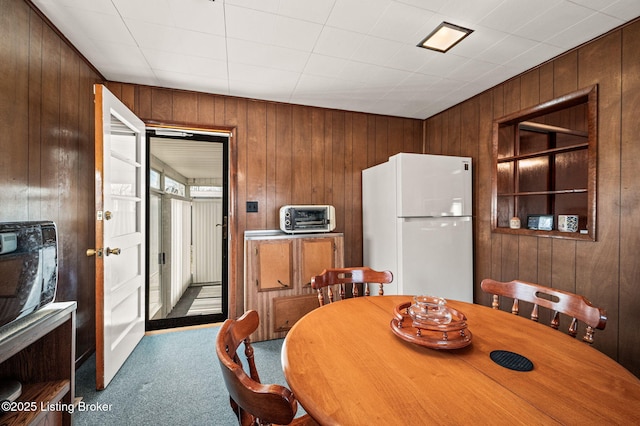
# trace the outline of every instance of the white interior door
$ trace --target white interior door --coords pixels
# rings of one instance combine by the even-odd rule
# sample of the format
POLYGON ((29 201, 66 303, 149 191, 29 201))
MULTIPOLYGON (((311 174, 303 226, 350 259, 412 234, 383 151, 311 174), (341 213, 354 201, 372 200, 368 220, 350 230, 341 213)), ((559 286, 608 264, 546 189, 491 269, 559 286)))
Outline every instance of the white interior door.
POLYGON ((95 84, 96 132, 95 142, 96 162, 96 332, 96 389, 104 389, 112 379, 143 336, 145 325, 145 195, 145 127, 143 122, 138 118, 104 86, 95 84))

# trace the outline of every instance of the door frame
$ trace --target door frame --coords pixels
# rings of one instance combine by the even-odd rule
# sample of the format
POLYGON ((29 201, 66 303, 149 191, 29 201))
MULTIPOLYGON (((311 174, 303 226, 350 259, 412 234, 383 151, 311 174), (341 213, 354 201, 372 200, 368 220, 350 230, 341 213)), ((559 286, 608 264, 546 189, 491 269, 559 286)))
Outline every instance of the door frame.
MULTIPOLYGON (((200 125, 192 126, 183 123, 163 122, 144 120, 147 131, 161 129, 189 132, 229 133, 227 148, 224 152, 224 160, 227 164, 227 197, 222 201, 227 205, 223 207, 227 214, 227 252, 226 267, 227 285, 225 290, 223 287, 223 298, 226 297, 227 307, 227 317, 236 317, 236 302, 237 294, 236 285, 238 273, 237 268, 237 261, 239 238, 237 234, 237 154, 236 127, 222 126, 209 127, 200 125)), ((151 321, 148 316, 148 306, 145 306, 145 327, 147 331, 177 327, 203 324, 200 316, 182 317, 179 322, 170 318, 151 321)), ((149 164, 150 149, 147 145, 147 169, 149 164)), ((149 212, 147 208, 146 213, 148 222, 149 212)), ((148 275, 148 261, 145 265, 148 275)), ((147 292, 149 284, 147 279, 146 290, 147 292)), ((147 187, 146 197, 148 198, 149 192, 147 187)))

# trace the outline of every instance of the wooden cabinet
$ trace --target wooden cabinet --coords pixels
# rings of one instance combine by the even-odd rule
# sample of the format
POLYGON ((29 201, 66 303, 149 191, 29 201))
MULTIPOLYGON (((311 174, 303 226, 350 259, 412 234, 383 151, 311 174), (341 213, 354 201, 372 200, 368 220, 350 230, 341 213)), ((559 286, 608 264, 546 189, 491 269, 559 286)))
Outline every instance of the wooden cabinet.
POLYGON ((0 333, 0 380, 14 379, 22 383, 22 393, 10 411, 0 415, 0 424, 5 425, 68 425, 72 424, 72 418, 75 389, 75 322, 76 302, 62 302, 52 304, 5 327, 0 333))
POLYGON ((514 233, 577 239, 595 239, 597 113, 597 86, 593 86, 526 110, 515 113, 497 120, 494 124, 494 160, 492 225, 495 232, 514 233), (577 218, 577 227, 572 233, 557 225, 560 215, 564 220, 568 217, 577 218), (514 217, 521 224, 520 228, 510 226, 514 217))
POLYGON ((273 231, 246 231, 245 238, 245 310, 253 309, 259 312, 260 326, 252 336, 253 342, 284 337, 293 324, 306 313, 318 306, 316 293, 310 286, 311 277, 320 273, 326 268, 343 267, 344 250, 343 235, 339 233, 313 234, 301 234, 291 235, 273 231))

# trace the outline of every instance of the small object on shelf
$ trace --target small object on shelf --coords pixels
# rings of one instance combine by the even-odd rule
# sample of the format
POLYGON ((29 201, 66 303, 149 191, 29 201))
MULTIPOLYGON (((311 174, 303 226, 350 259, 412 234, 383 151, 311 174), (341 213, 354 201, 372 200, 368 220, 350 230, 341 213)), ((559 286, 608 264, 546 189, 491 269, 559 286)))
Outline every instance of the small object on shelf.
POLYGON ((553 230, 553 215, 539 215, 527 215, 527 225, 529 229, 538 230, 545 230, 549 231, 553 230))
POLYGON ((578 215, 558 215, 558 230, 562 232, 578 232, 578 215))
POLYGON ((521 225, 521 222, 519 218, 518 217, 514 217, 510 219, 509 225, 511 229, 520 229, 521 225))
POLYGON ((393 333, 400 338, 408 342, 434 349, 458 349, 468 346, 471 342, 472 336, 467 327, 465 315, 453 308, 449 307, 447 309, 451 316, 450 322, 438 324, 414 319, 409 311, 412 304, 410 301, 396 306, 394 310, 394 317, 391 321, 390 326, 393 333))

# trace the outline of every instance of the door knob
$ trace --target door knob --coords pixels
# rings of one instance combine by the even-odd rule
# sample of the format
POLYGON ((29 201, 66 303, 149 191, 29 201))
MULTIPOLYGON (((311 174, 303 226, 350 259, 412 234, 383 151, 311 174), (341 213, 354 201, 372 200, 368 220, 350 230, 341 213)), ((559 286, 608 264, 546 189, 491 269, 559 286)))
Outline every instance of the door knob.
POLYGON ((96 255, 99 257, 102 257, 103 251, 102 249, 87 249, 86 252, 86 256, 89 257, 96 255))
POLYGON ((105 255, 108 256, 111 254, 116 255, 120 255, 121 251, 121 249, 119 248, 111 248, 107 247, 105 250, 105 255))
POLYGON ((112 212, 110 211, 105 211, 104 216, 106 220, 110 220, 112 217, 112 212))

